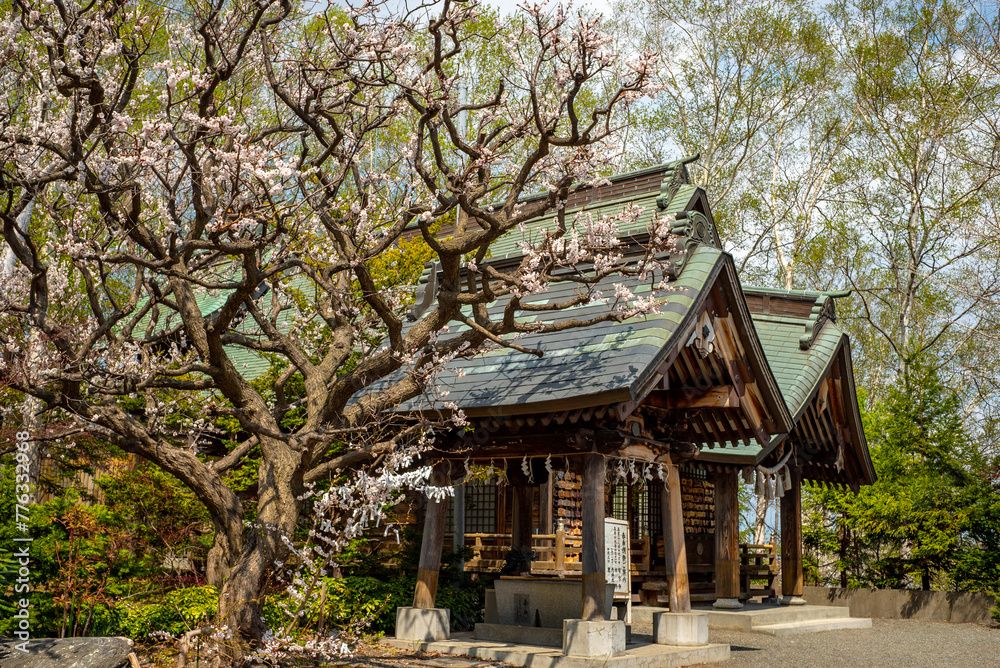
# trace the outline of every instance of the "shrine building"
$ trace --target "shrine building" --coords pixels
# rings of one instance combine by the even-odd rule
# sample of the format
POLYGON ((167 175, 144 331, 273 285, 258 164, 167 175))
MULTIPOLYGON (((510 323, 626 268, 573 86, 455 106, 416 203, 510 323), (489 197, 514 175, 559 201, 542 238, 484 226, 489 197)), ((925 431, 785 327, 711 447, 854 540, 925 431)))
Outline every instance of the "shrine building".
MULTIPOLYGON (((438 638, 424 611, 433 611, 442 551, 461 543, 473 550, 464 570, 498 577, 488 600, 483 635, 502 633, 504 627, 563 627, 562 618, 598 622, 625 615, 633 603, 690 614, 693 602, 736 611, 749 600, 767 598, 796 606, 803 595, 801 488, 804 483, 855 489, 876 479, 859 414, 849 340, 837 323, 836 293, 754 288, 741 285, 733 257, 722 250, 705 191, 691 183, 685 160, 613 177, 610 183, 576 192, 567 203, 567 221, 579 211, 608 216, 633 203, 644 210, 639 219, 619 230, 624 255, 643 253, 652 216, 671 216, 682 243, 670 257, 659 313, 518 339, 522 347, 544 351, 542 357, 502 347, 474 357, 452 360, 439 380, 471 422, 467 430, 439 436, 430 456, 438 483, 456 485, 452 502, 427 503, 414 608, 401 609, 397 637, 438 638), (779 505, 780 535, 757 544, 740 544, 738 498, 740 479, 779 505), (569 608, 533 602, 553 599, 545 590, 559 585, 572 588, 573 596, 554 596, 569 608)), ((520 231, 496 241, 488 261, 502 271, 521 261, 520 231)), ((564 311, 539 312, 539 322, 582 319, 607 311, 607 304, 594 303, 564 311)), ((624 283, 637 297, 649 294, 657 280, 610 276, 597 288, 607 295, 615 294, 614 282, 624 283)), ((578 283, 553 281, 535 303, 557 303, 574 295, 578 283)), ((437 273, 430 267, 423 279, 417 314, 433 304, 437 273)), ((526 224, 529 238, 552 221, 547 217, 526 224)), ((398 410, 416 412, 426 408, 415 399, 398 410)))

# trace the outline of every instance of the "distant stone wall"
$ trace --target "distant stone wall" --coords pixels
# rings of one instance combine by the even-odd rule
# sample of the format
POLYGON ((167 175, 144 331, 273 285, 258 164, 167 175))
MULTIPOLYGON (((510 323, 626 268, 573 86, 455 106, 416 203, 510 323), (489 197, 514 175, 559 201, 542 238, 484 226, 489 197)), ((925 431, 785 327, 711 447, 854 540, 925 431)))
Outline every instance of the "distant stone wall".
POLYGON ((906 590, 872 589, 845 589, 805 586, 804 597, 808 604, 848 606, 852 617, 935 620, 959 623, 973 623, 988 624, 992 622, 990 610, 996 603, 990 595, 982 593, 906 590))

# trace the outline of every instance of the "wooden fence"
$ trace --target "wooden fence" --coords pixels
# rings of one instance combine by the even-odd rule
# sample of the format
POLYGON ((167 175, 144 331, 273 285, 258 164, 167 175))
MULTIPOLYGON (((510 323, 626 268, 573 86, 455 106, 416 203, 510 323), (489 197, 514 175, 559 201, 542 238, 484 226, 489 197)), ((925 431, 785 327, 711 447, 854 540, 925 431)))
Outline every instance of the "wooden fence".
MULTIPOLYGON (((740 568, 741 598, 760 596, 774 596, 780 591, 777 546, 773 544, 740 544, 740 568)), ((532 575, 565 576, 579 575, 581 570, 580 554, 582 550, 580 538, 557 531, 553 534, 536 534, 532 536, 532 548, 535 554, 531 564, 532 575)), ((470 533, 465 535, 466 545, 472 549, 472 558, 465 561, 465 571, 498 573, 506 563, 506 555, 511 549, 511 534, 470 533)), ((648 536, 631 540, 631 569, 634 578, 647 581, 667 578, 666 572, 653 568, 653 547, 648 536)), ((699 592, 692 589, 692 600, 714 600, 714 576, 700 584, 699 592)), ((714 565, 690 566, 696 571, 714 575, 714 565)), ((656 548, 662 558, 662 540, 658 540, 656 548)))

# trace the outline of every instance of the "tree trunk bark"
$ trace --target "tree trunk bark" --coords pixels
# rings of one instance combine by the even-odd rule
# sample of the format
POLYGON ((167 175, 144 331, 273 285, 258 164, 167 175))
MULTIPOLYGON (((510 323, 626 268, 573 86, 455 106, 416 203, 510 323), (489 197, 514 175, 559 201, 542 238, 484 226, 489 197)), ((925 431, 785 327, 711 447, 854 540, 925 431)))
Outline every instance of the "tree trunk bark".
POLYGON ((232 546, 226 526, 222 521, 214 520, 215 528, 215 533, 212 546, 208 553, 206 561, 206 579, 208 584, 215 587, 221 592, 225 581, 229 576, 233 561, 238 557, 242 542, 232 546))
MULTIPOLYGON (((424 522, 420 556, 418 564, 418 574, 414 592, 413 607, 423 609, 431 609, 435 607, 447 515, 448 502, 446 498, 439 501, 428 499, 424 522)), ((449 482, 443 465, 439 464, 434 469, 431 482, 434 486, 443 487, 449 482)))
POLYGON ((245 530, 239 556, 231 564, 229 576, 223 584, 219 600, 219 618, 235 635, 237 642, 225 649, 225 658, 234 663, 240 662, 247 652, 244 643, 255 645, 268 629, 262 615, 263 595, 269 577, 277 562, 285 560, 289 552, 282 537, 292 538, 301 510, 301 502, 297 498, 303 491, 302 483, 306 462, 286 445, 262 439, 262 455, 258 477, 258 493, 257 521, 245 530))
POLYGON ((847 588, 848 584, 847 562, 848 554, 848 550, 850 542, 850 529, 846 524, 841 527, 840 547, 839 551, 840 569, 840 584, 841 588, 847 588))
POLYGON ((756 502, 755 524, 754 535, 754 542, 759 545, 767 544, 767 530, 766 519, 767 511, 770 505, 765 496, 761 495, 757 495, 756 502))

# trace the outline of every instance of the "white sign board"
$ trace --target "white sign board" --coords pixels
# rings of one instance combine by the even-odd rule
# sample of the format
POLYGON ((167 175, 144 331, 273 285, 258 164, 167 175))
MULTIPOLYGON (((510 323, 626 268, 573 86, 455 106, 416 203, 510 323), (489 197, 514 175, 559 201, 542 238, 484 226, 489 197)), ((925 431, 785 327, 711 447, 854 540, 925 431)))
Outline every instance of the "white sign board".
POLYGON ((630 546, 629 525, 628 521, 609 518, 604 518, 606 583, 615 585, 615 594, 631 594, 630 546))

